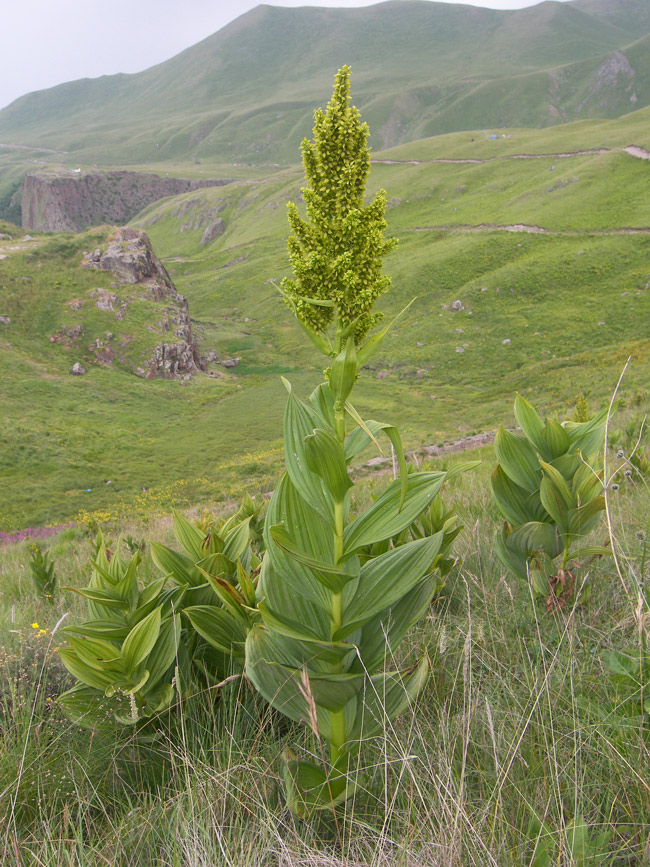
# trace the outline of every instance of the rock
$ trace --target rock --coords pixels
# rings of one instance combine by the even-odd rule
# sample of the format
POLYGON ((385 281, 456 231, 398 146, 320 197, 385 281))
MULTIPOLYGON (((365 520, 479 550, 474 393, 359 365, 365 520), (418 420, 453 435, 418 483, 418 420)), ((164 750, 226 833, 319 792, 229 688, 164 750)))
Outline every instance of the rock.
POLYGON ((207 226, 200 241, 200 246, 204 246, 212 242, 225 231, 225 221, 221 218, 217 218, 207 226))
POLYGON ((231 358, 221 362, 222 366, 226 368, 234 368, 238 366, 240 358, 231 358))
POLYGON ((78 362, 73 365, 70 372, 72 375, 79 376, 86 374, 86 368, 78 362))
POLYGON ((463 347, 456 347, 455 351, 458 353, 464 353, 464 351, 465 351, 463 347))
POLYGON ((208 352, 205 357, 205 363, 211 363, 218 362, 219 358, 217 351, 213 349, 208 352))
POLYGON ((461 301, 459 300, 455 300, 451 305, 451 310, 454 312, 460 311, 460 310, 464 309, 461 301))
POLYGON ((192 179, 161 177, 152 173, 124 171, 90 172, 72 175, 68 172, 55 172, 31 173, 25 176, 22 187, 22 225, 26 228, 42 231, 81 231, 93 225, 110 224, 119 225, 127 222, 148 205, 165 197, 208 187, 221 186, 230 183, 232 179, 192 179))
POLYGON ((511 343, 511 339, 507 338, 503 340, 502 341, 502 345, 506 345, 511 343))
POLYGON ((429 372, 428 369, 421 368, 416 370, 416 375, 419 377, 428 375, 429 372))
POLYGON ((0 316, 0 323, 5 324, 10 324, 11 321, 9 316, 5 316, 4 315, 0 316))
POLYGON ((105 336, 107 341, 111 341, 115 338, 114 337, 113 333, 109 331, 108 333, 107 331, 105 336))
POLYGON ((418 342, 417 341, 416 346, 420 347, 424 346, 424 343, 422 342, 418 342))
POLYGON ((4 233, 0 233, 0 239, 5 240, 12 240, 12 236, 8 234, 4 233))
POLYGON ((385 370, 380 370, 376 375, 376 379, 382 380, 386 378, 389 374, 389 371, 385 370))
POLYGON ((33 237, 31 235, 27 234, 23 236, 23 241, 28 241, 33 240, 33 237))
POLYGON ((246 323, 254 321, 253 319, 249 317, 245 317, 244 320, 246 323))
POLYGON ((100 351, 96 353, 95 358, 96 361, 101 364, 107 365, 112 363, 115 357, 115 353, 111 347, 103 347, 100 351))
POLYGON ((120 303, 119 297, 114 293, 110 293, 100 289, 101 293, 95 305, 98 309, 106 311, 113 311, 116 304, 120 303))
POLYGON ((66 303, 68 307, 73 310, 78 311, 82 309, 83 301, 80 299, 74 299, 66 303))

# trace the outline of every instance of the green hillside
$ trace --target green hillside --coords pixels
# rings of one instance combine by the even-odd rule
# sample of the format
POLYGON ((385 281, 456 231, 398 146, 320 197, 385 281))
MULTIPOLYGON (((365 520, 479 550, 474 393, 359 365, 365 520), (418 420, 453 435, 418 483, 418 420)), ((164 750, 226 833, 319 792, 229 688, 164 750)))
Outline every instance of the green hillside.
MULTIPOLYGON (((630 141, 647 146, 648 108, 615 122, 589 121, 545 130, 514 130, 495 140, 482 133, 459 133, 425 140, 374 155, 370 192, 381 186, 387 190, 389 231, 401 242, 386 264, 395 286, 380 304, 389 315, 416 299, 360 382, 359 404, 372 400, 381 416, 399 422, 409 447, 455 440, 475 431, 492 429, 509 414, 514 390, 529 394, 543 411, 570 412, 576 397, 585 392, 594 407, 608 399, 628 356, 634 357, 626 381, 626 400, 647 403, 650 299, 650 208, 645 193, 650 163, 622 150, 630 141), (381 386, 384 378, 391 380, 390 398, 381 386), (592 146, 598 153, 572 153, 592 146)), ((305 346, 300 330, 271 283, 287 275, 285 202, 299 199, 303 171, 296 167, 161 201, 144 211, 133 224, 147 231, 179 289, 186 297, 203 352, 216 347, 222 358, 240 357, 240 365, 217 380, 200 374, 190 382, 138 379, 129 369, 156 339, 142 300, 119 325, 126 337, 125 362, 107 367, 95 363, 87 344, 109 329, 97 310, 84 323, 84 340, 69 348, 48 338, 72 322, 69 303, 111 276, 79 268, 82 249, 94 249, 103 235, 37 237, 26 243, 17 227, 0 228, 16 240, 0 242, 0 314, 11 319, 1 329, 3 430, 2 471, 5 492, 0 519, 3 528, 74 519, 83 509, 99 519, 236 494, 245 486, 269 490, 278 471, 283 402, 279 374, 287 375, 299 390, 314 379, 320 361, 305 346), (217 207, 226 229, 211 245, 199 245, 207 220, 217 207), (78 352, 89 370, 84 377, 69 376, 78 352)), ((196 172, 215 168, 203 163, 196 172)))
POLYGON ((546 3, 510 12, 418 0, 392 0, 371 7, 351 9, 257 7, 199 44, 142 73, 80 80, 22 97, 0 112, 0 142, 65 151, 54 159, 124 164, 180 158, 232 162, 294 162, 296 142, 311 130, 312 108, 326 91, 333 70, 348 62, 355 74, 355 100, 370 125, 375 149, 446 132, 500 126, 547 126, 582 118, 613 117, 650 103, 650 53, 646 48, 650 24, 645 6, 635 0, 546 3))

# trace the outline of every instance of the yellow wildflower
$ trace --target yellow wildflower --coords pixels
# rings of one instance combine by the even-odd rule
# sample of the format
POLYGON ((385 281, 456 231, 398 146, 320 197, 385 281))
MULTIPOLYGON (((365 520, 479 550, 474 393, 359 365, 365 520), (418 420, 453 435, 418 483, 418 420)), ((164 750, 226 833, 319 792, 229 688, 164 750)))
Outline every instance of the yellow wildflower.
POLYGON ((33 629, 39 629, 39 625, 37 622, 33 622, 31 625, 33 629))

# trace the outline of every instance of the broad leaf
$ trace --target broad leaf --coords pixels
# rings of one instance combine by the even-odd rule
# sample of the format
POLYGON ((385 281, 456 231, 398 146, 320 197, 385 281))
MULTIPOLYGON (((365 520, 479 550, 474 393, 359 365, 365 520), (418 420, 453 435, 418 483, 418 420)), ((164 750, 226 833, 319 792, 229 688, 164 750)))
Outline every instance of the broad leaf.
POLYGON ((505 519, 513 525, 525 523, 535 517, 531 512, 528 503, 529 493, 510 479, 498 464, 491 477, 492 490, 497 507, 505 519))
POLYGON ((319 419, 315 412, 295 397, 289 384, 285 381, 289 392, 284 419, 284 444, 286 468, 292 483, 300 495, 329 525, 333 525, 333 509, 332 498, 321 479, 308 466, 305 453, 305 438, 313 433, 319 426, 319 419))
POLYGON ((538 489, 541 476, 541 471, 535 450, 529 441, 512 433, 500 426, 495 438, 494 448, 499 463, 506 474, 518 485, 531 493, 538 489))
POLYGON ((334 640, 342 639, 377 615, 403 598, 432 570, 443 540, 443 531, 433 536, 411 542, 373 559, 363 566, 352 598, 348 601, 344 599, 343 623, 333 636, 334 640))
POLYGON ((305 438, 305 455, 309 469, 322 479, 335 502, 342 502, 347 492, 353 485, 348 475, 343 448, 336 436, 332 433, 321 428, 316 428, 313 433, 305 438))
POLYGON ((159 635, 161 622, 161 613, 159 607, 134 626, 125 640, 121 650, 129 672, 133 672, 147 657, 157 640, 159 635))
POLYGON ((553 455, 550 447, 544 435, 544 423, 533 406, 523 397, 519 394, 516 394, 514 405, 514 414, 517 422, 525 435, 542 456, 545 460, 550 460, 553 455))
POLYGON ((402 504, 402 489, 400 480, 395 480, 369 509, 344 529, 344 551, 346 556, 364 546, 373 544, 395 536, 411 524, 427 507, 440 490, 447 476, 445 472, 412 473, 408 477, 408 488, 406 496, 402 504))
POLYGON ((213 646, 227 654, 233 654, 243 657, 244 645, 246 638, 246 631, 241 622, 236 619, 225 610, 212 606, 193 606, 185 609, 184 613, 188 617, 194 628, 201 636, 213 646))

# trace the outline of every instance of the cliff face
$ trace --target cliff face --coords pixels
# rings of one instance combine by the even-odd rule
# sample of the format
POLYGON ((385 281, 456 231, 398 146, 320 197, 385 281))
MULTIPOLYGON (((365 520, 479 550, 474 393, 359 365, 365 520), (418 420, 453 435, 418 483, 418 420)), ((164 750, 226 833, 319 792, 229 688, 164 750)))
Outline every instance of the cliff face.
POLYGON ((22 191, 22 225, 26 228, 39 231, 81 231, 92 226, 108 223, 120 225, 129 221, 146 206, 162 198, 206 187, 221 186, 231 183, 230 179, 192 180, 188 179, 163 177, 153 174, 124 171, 90 173, 83 171, 60 173, 33 173, 25 176, 22 191))
MULTIPOLYGON (((200 357, 198 347, 192 331, 187 299, 178 293, 165 268, 155 255, 148 236, 144 232, 122 227, 109 241, 106 249, 99 248, 85 255, 82 266, 111 272, 118 280, 113 286, 136 284, 143 292, 143 297, 166 303, 159 325, 163 331, 172 332, 169 340, 155 346, 153 354, 136 373, 149 378, 156 376, 173 377, 206 369, 206 362, 200 357)), ((116 294, 97 289, 94 294, 98 299, 95 304, 100 310, 115 311, 116 319, 123 319, 128 312, 128 305, 116 294)), ((102 354, 96 359, 102 363, 113 360, 113 354, 109 347, 110 357, 106 358, 106 349, 101 346, 102 354)))

